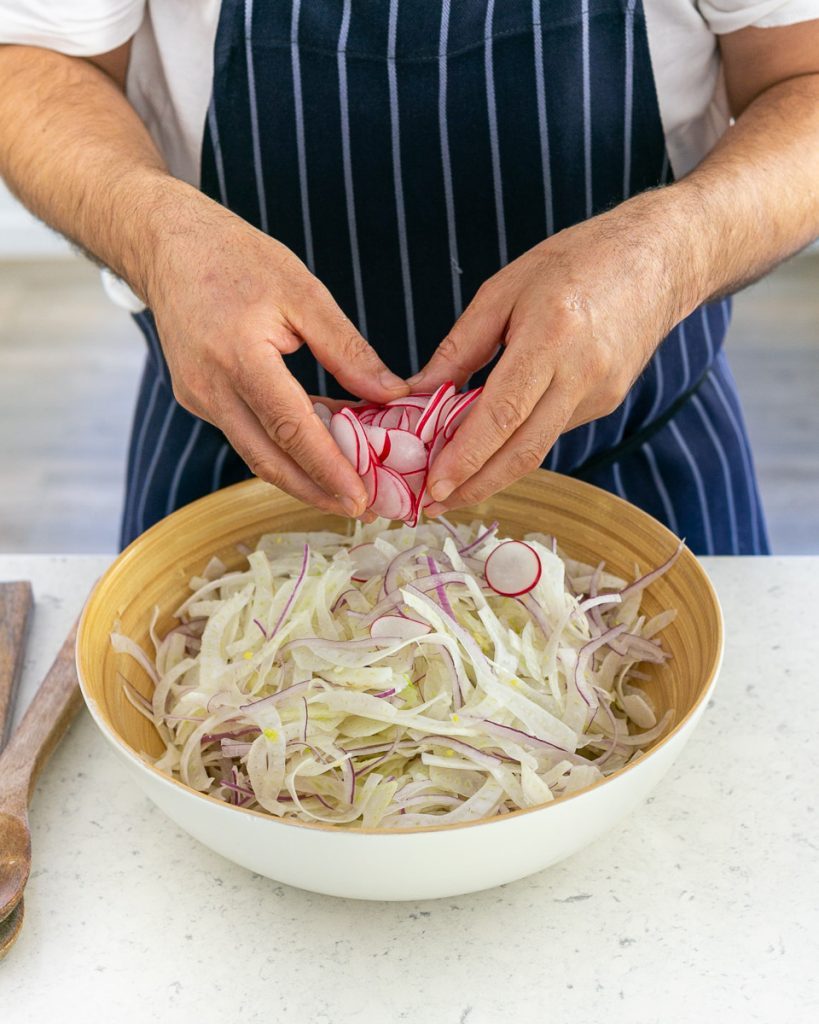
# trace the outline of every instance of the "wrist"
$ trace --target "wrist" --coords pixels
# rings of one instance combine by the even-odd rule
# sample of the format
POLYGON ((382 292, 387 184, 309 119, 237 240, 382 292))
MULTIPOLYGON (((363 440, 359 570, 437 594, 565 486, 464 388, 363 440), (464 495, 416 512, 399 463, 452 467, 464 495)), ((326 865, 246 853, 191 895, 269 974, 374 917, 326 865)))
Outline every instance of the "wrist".
POLYGON ((662 311, 663 319, 661 330, 664 335, 703 303, 714 291, 716 242, 718 227, 713 218, 707 215, 699 190, 690 188, 686 180, 666 187, 649 190, 623 203, 610 213, 618 217, 618 230, 626 232, 631 239, 630 254, 632 264, 644 294, 648 285, 657 309, 662 311))
POLYGON ((121 180, 120 186, 128 197, 129 214, 122 224, 124 242, 118 253, 117 265, 112 267, 149 308, 153 308, 160 294, 161 284, 173 268, 178 258, 179 246, 196 231, 202 231, 202 204, 215 205, 198 190, 158 168, 150 172, 141 171, 138 181, 121 180))

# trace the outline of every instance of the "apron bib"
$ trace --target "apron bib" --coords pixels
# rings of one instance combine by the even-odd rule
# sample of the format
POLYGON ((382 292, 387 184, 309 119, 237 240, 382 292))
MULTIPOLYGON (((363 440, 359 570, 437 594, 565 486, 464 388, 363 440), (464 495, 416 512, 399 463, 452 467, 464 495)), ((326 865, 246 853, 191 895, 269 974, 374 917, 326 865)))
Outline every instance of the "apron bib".
MULTIPOLYGON (((203 142, 201 189, 293 250, 328 287, 339 304, 394 372, 408 377, 423 365, 484 280, 545 237, 597 214, 628 197, 672 180, 651 69, 642 4, 637 0, 279 0, 261 3, 223 0, 215 47, 214 83, 203 142)), ((721 350, 729 319, 729 299, 703 306, 670 332, 618 411, 561 436, 544 465, 589 480, 644 507, 703 553, 750 553, 768 549, 751 459, 734 385, 721 350)), ((220 433, 175 404, 152 316, 136 317, 150 344, 130 453, 123 543, 180 505, 251 474, 220 433)), ((346 397, 305 346, 285 359, 308 393, 346 397)), ((482 383, 492 366, 473 376, 471 387, 482 383)))

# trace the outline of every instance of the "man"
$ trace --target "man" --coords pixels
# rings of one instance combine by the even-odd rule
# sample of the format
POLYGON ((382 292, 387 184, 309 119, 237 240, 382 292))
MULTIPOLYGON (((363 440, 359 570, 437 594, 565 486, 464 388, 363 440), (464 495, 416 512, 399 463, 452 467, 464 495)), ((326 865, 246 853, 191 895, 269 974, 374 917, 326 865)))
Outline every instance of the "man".
POLYGON ((50 9, 39 0, 0 0, 0 75, 0 172, 29 207, 125 281, 149 347, 130 448, 123 544, 178 505, 253 472, 323 509, 365 515, 365 489, 313 412, 309 395, 357 396, 377 403, 451 379, 486 383, 483 396, 431 470, 432 514, 480 500, 540 464, 590 480, 640 504, 705 553, 765 552, 768 544, 740 408, 721 345, 728 325, 728 295, 819 235, 819 0, 383 0, 290 0, 281 3, 75 0, 50 9))

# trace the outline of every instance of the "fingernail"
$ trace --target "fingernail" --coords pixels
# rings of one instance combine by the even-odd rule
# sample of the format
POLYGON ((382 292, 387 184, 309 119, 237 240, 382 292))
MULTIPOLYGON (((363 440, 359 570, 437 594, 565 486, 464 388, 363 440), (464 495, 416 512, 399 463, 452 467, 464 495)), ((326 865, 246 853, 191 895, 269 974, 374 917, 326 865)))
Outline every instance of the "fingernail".
POLYGON ((364 500, 360 499, 355 499, 346 495, 341 498, 342 506, 350 517, 357 517, 363 509, 364 500))
POLYGON ((446 479, 439 479, 432 484, 430 488, 430 493, 433 499, 438 502, 443 502, 451 494, 454 489, 455 485, 453 481, 446 479))
POLYGON ((380 384, 385 388, 392 391, 399 390, 406 391, 407 383, 401 378, 389 371, 385 371, 380 374, 379 379, 380 384))

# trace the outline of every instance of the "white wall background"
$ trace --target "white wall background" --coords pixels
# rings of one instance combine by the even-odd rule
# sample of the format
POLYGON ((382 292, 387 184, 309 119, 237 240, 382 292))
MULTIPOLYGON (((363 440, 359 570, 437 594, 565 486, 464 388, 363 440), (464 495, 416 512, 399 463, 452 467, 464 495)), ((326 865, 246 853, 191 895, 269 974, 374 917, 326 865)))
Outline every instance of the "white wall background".
POLYGON ((25 259, 29 258, 71 256, 71 250, 67 242, 58 235, 39 222, 19 204, 0 181, 0 259, 25 259))

